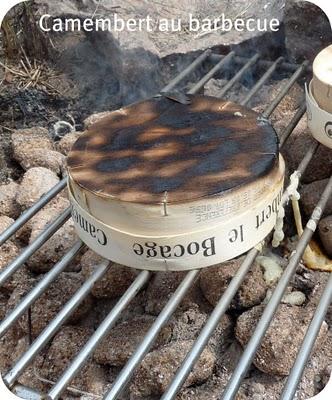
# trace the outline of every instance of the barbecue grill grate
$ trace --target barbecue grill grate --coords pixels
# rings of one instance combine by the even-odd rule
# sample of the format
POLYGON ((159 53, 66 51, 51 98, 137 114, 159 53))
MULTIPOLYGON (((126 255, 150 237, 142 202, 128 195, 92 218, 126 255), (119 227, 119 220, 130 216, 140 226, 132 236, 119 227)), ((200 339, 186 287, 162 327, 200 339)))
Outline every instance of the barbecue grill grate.
MULTIPOLYGON (((201 90, 205 84, 227 65, 239 65, 239 69, 220 92, 218 97, 222 97, 254 67, 258 65, 266 71, 240 103, 245 107, 276 71, 291 75, 274 100, 265 109, 263 116, 268 119, 297 80, 310 70, 307 61, 298 66, 285 62, 282 57, 273 62, 260 59, 260 54, 255 54, 250 58, 240 57, 233 51, 225 56, 215 54, 208 50, 198 57, 164 88, 162 92, 172 91, 180 82, 188 79, 205 61, 214 67, 190 88, 189 93, 194 94, 201 90)), ((299 239, 295 251, 290 258, 288 264, 265 309, 224 391, 220 390, 220 395, 223 400, 234 399, 249 367, 281 300, 287 286, 293 276, 306 247, 314 233, 310 224, 299 239)), ((5 384, 24 399, 43 399, 45 395, 18 384, 17 380, 32 361, 47 344, 80 303, 87 297, 95 282, 106 273, 109 263, 100 265, 54 319, 3 377, 5 384)), ((247 254, 241 266, 216 306, 163 396, 162 400, 174 399, 227 309, 259 252, 259 248, 253 248, 247 254)), ((54 383, 46 398, 56 400, 67 390, 74 391, 69 386, 73 378, 77 375, 100 342, 115 324, 124 309, 148 281, 151 275, 149 271, 142 271, 103 321, 68 367, 59 380, 54 383)), ((187 274, 158 317, 132 356, 118 376, 104 399, 109 400, 116 399, 123 391, 137 367, 151 347, 159 332, 171 316, 192 285, 200 271, 194 269, 187 274)), ((307 361, 332 298, 332 275, 331 275, 309 326, 304 340, 280 399, 287 400, 292 399, 299 383, 307 361)), ((4 335, 22 315, 30 310, 30 306, 35 302, 84 247, 83 242, 79 241, 66 254, 0 323, 0 338, 4 335)), ((70 217, 69 208, 55 220, 14 260, 0 273, 0 286, 25 263, 27 259, 45 243, 70 217)), ((38 202, 25 212, 5 231, 0 236, 0 246, 7 240, 66 186, 66 177, 43 197, 38 202)), ((304 115, 306 108, 304 99, 288 125, 280 135, 281 148, 304 115)), ((312 215, 311 221, 318 223, 332 189, 332 177, 331 177, 312 215)), ((297 170, 297 176, 301 178, 319 145, 315 143, 308 150, 297 170)), ((287 188, 282 201, 286 202, 287 188)))

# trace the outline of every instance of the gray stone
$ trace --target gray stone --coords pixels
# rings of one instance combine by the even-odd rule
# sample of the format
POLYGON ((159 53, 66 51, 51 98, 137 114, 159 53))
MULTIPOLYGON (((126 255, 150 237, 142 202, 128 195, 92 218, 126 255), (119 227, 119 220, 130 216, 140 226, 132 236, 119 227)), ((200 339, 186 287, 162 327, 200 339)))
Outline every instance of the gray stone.
MULTIPOLYGON (((0 248, 0 272, 6 268, 10 262, 11 262, 20 254, 21 250, 12 240, 7 240, 0 248)), ((23 265, 8 279, 1 285, 0 291, 12 292, 19 283, 20 282, 24 282, 30 279, 31 275, 27 269, 25 265, 23 265)))
POLYGON ((65 156, 57 151, 39 148, 32 148, 25 154, 20 163, 23 169, 27 170, 34 167, 43 167, 48 169, 52 171, 58 175, 62 175, 65 169, 65 156))
MULTIPOLYGON (((41 369, 41 375, 47 379, 54 381, 57 381, 68 366, 72 360, 85 344, 93 332, 87 328, 71 326, 66 326, 61 329, 54 338, 45 356, 44 362, 41 369)), ((85 365, 71 384, 81 390, 93 393, 95 395, 100 395, 104 393, 107 382, 107 375, 105 370, 94 362, 90 360, 85 365)))
MULTIPOLYGON (((62 258, 65 254, 75 243, 78 239, 78 237, 75 230, 73 221, 70 219, 52 235, 52 237, 44 244, 31 256, 27 262, 29 269, 40 274, 46 272, 58 261, 62 258)), ((29 241, 30 245, 52 221, 53 222, 63 211, 69 207, 69 200, 59 196, 55 201, 51 203, 44 209, 34 217, 29 225, 31 232, 29 241)), ((71 265, 75 266, 75 263, 78 263, 78 256, 71 265)))
POLYGON ((43 167, 35 167, 28 170, 24 175, 21 183, 18 189, 16 199, 17 203, 21 206, 22 210, 24 210, 32 206, 41 196, 47 192, 59 182, 59 178, 54 172, 47 169, 43 167))
POLYGON ((48 134, 48 130, 44 128, 40 127, 33 127, 35 128, 19 129, 14 131, 11 136, 12 140, 13 156, 16 161, 26 170, 31 167, 40 166, 46 167, 47 159, 42 157, 42 152, 53 151, 53 144, 51 139, 48 134), (38 158, 43 164, 38 164, 38 158))
MULTIPOLYGON (((146 315, 142 315, 120 323, 116 327, 112 329, 110 333, 98 346, 94 355, 94 360, 100 364, 107 364, 113 366, 122 366, 126 363, 143 339, 149 329, 154 322, 156 318, 146 315)), ((159 334, 153 346, 153 350, 168 342, 171 338, 172 332, 172 328, 170 325, 166 325, 159 334)))
MULTIPOLYGON (((301 203, 303 207, 305 214, 309 217, 313 211, 319 200, 328 182, 328 179, 325 179, 317 181, 304 185, 303 186, 300 191, 301 197, 301 203)), ((323 217, 327 216, 332 214, 332 196, 330 196, 327 202, 325 209, 323 213, 323 217)))
POLYGON ((0 215, 4 215, 11 218, 17 218, 20 213, 20 207, 16 201, 16 197, 19 186, 16 182, 11 182, 0 186, 0 215))
MULTIPOLYGON (((293 364, 298 351, 306 333, 310 319, 310 313, 307 313, 305 308, 297 306, 289 306, 281 303, 256 354, 254 361, 255 366, 260 370, 268 374, 283 375, 288 375, 293 364)), ((253 333, 257 323, 265 307, 261 306, 257 306, 245 312, 238 318, 235 333, 237 338, 242 346, 246 346, 253 333)), ((324 321, 321 328, 319 337, 316 343, 316 349, 320 346, 324 337, 327 332, 327 325, 324 321)))
POLYGON ((0 218, 0 233, 1 233, 7 229, 14 221, 15 220, 5 215, 1 215, 0 218))
MULTIPOLYGON (((188 272, 182 272, 172 271, 170 272, 160 272, 156 273, 149 283, 147 290, 146 308, 145 308, 146 312, 154 315, 158 315, 176 290, 188 272)), ((202 296, 199 286, 199 280, 197 279, 188 291, 180 304, 180 308, 184 310, 192 307, 199 303, 202 296)))
POLYGON ((84 120, 84 125, 85 129, 89 129, 92 125, 98 122, 104 118, 110 116, 114 114, 114 112, 112 111, 102 111, 104 112, 95 113, 91 115, 84 120))
POLYGON ((14 131, 11 136, 14 156, 19 163, 20 159, 22 153, 31 149, 42 148, 46 150, 53 150, 53 145, 52 140, 48 134, 48 130, 42 127, 32 127, 34 128, 19 129, 14 131))
POLYGON ((11 327, 6 334, 0 338, 0 368, 1 372, 6 371, 12 366, 14 362, 20 354, 20 350, 26 350, 27 345, 22 349, 22 345, 25 340, 24 334, 20 328, 15 324, 12 329, 11 327))
MULTIPOLYGON (((31 308, 32 332, 33 336, 38 336, 42 331, 57 314, 81 286, 84 282, 84 279, 81 274, 75 273, 63 272, 36 301, 31 308)), ((13 308, 20 302, 22 298, 37 282, 21 282, 21 285, 16 287, 11 296, 8 302, 8 308, 9 310, 13 308)), ((70 323, 75 323, 85 316, 92 306, 92 301, 91 296, 88 296, 74 312, 67 322, 70 323)), ((28 333, 28 328, 27 317, 26 314, 19 320, 19 327, 26 333, 28 333)))
MULTIPOLYGON (((191 308, 187 310, 178 312, 171 321, 172 323, 172 340, 178 341, 191 340, 195 340, 207 321, 209 315, 200 311, 196 308, 191 308)), ((213 350, 217 353, 233 334, 233 325, 230 315, 225 314, 221 319, 208 343, 211 350, 213 350)))
MULTIPOLYGON (((94 297, 99 298, 115 298, 121 296, 131 284, 139 273, 136 269, 130 268, 119 264, 113 263, 103 277, 96 282, 91 292, 94 297)), ((83 256, 81 260, 82 274, 87 278, 93 273, 98 265, 105 260, 100 256, 89 249, 83 256)))
MULTIPOLYGON (((176 371, 193 344, 193 341, 177 341, 149 353, 144 359, 138 368, 134 376, 132 384, 130 387, 131 394, 135 396, 149 396, 153 395, 157 396, 163 393, 171 381, 176 371)), ((212 374, 214 366, 216 361, 213 353, 209 348, 205 348, 196 364, 186 380, 183 386, 186 387, 197 384, 200 384, 207 380, 212 374)))
POLYGON ((327 385, 331 378, 332 372, 332 365, 330 362, 330 364, 326 366, 324 370, 322 371, 321 376, 322 374, 321 378, 323 387, 325 387, 327 385))
MULTIPOLYGON (((211 305, 215 306, 225 291, 228 287, 231 280, 235 275, 244 259, 244 256, 236 259, 201 270, 200 279, 200 286, 204 295, 211 305)), ((255 262, 240 287, 231 304, 231 308, 240 309, 247 308, 261 303, 265 296, 267 288, 267 285, 264 280, 263 273, 260 266, 255 262)))
POLYGON ((286 304, 299 306, 303 305, 306 301, 306 297, 304 293, 300 291, 292 291, 292 292, 285 294, 282 299, 282 303, 286 304))
POLYGON ((8 298, 5 294, 0 292, 0 321, 1 319, 2 321, 6 314, 6 309, 8 298))
POLYGON ((82 132, 72 132, 67 134, 56 144, 56 146, 57 150, 61 153, 67 156, 73 145, 82 134, 82 132))

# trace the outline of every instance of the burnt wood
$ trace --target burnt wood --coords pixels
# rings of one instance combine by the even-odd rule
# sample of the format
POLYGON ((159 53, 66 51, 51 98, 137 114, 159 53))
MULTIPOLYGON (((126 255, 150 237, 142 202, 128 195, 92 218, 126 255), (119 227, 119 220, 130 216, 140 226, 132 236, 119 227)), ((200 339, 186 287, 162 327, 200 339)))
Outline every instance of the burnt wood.
POLYGON ((188 95, 189 104, 182 104, 164 96, 157 97, 137 103, 117 111, 93 125, 78 139, 68 157, 68 171, 75 182, 83 188, 98 195, 126 201, 142 203, 183 202, 220 194, 250 183, 268 174, 278 162, 278 143, 277 136, 272 126, 257 113, 231 102, 209 96, 188 95))

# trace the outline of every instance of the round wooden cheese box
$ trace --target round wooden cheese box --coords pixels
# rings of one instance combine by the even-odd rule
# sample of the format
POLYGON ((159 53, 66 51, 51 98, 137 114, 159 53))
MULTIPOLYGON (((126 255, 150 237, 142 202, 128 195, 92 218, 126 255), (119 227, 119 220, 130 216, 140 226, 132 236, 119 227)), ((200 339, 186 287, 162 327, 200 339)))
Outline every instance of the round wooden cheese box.
POLYGON ((284 175, 284 162, 278 150, 277 136, 270 123, 254 112, 231 102, 208 96, 188 95, 184 101, 178 102, 168 96, 160 96, 140 102, 116 111, 92 126, 78 139, 68 157, 69 193, 72 206, 72 216, 79 236, 93 250, 106 258, 131 267, 153 270, 185 270, 204 267, 222 262, 240 255, 262 241, 274 227, 277 212, 281 199, 284 175))
POLYGON ((312 93, 314 97, 320 108, 332 114, 332 44, 321 51, 316 57, 313 64, 313 72, 312 89, 312 93))

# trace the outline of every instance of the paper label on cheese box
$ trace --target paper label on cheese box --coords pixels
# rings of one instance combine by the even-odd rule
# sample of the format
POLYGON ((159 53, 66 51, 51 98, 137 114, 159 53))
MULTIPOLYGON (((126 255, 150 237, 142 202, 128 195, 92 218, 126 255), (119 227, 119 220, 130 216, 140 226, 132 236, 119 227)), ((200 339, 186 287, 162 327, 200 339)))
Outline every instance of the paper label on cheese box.
POLYGON ((314 138, 321 143, 327 147, 332 148, 332 115, 319 107, 312 94, 311 83, 310 83, 308 88, 306 84, 306 98, 307 106, 308 126, 314 138))
POLYGON ((111 226, 105 224, 93 216, 78 204, 73 195, 69 185, 68 190, 72 208, 72 217, 79 237, 95 252, 108 259, 121 264, 139 269, 158 270, 186 270, 200 268, 220 263, 226 261, 244 253, 262 241, 272 230, 276 221, 276 215, 282 198, 283 180, 271 188, 270 193, 259 201, 256 205, 231 219, 202 230, 194 230, 174 235, 152 236, 139 235, 128 232, 121 231, 111 226))

